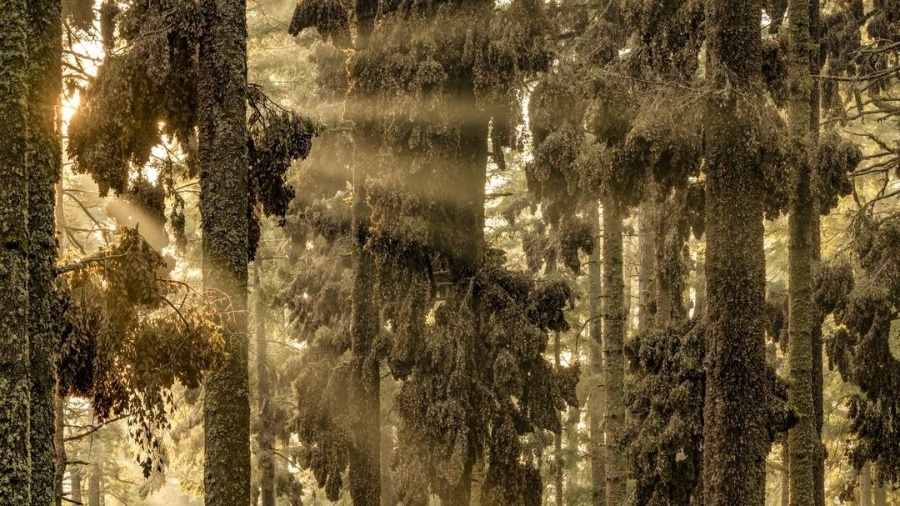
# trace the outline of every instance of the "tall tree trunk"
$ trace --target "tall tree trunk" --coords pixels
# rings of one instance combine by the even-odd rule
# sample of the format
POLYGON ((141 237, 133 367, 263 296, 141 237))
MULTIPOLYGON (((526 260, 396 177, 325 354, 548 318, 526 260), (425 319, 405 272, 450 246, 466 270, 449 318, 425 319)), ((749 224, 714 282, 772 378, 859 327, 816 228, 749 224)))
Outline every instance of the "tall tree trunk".
MULTIPOLYGON (((352 394, 356 414, 355 427, 356 438, 351 448, 349 462, 349 490, 355 506, 378 506, 381 500, 381 465, 380 360, 373 345, 379 331, 379 317, 374 292, 376 269, 374 258, 365 248, 368 238, 368 222, 370 210, 366 202, 364 165, 370 160, 371 152, 356 153, 352 171, 353 202, 352 207, 352 224, 354 273, 351 308, 352 394)), ((373 0, 356 0, 357 30, 357 50, 366 49, 373 29, 378 3, 373 0)))
POLYGON ((872 506, 872 499, 870 463, 867 462, 860 471, 859 478, 859 506, 872 506))
MULTIPOLYGON (((54 410, 55 415, 54 420, 55 425, 54 438, 55 455, 54 498, 54 502, 55 506, 61 506, 63 502, 63 498, 64 490, 63 485, 67 464, 67 458, 64 440, 65 414, 66 398, 61 395, 56 395, 54 401, 55 405, 54 410)), ((79 479, 79 494, 80 492, 80 477, 79 479)))
POLYGON ((248 265, 248 175, 246 115, 247 77, 246 52, 246 0, 201 0, 200 5, 204 26, 199 53, 198 111, 202 238, 204 287, 209 298, 216 303, 223 327, 227 359, 222 368, 210 375, 206 381, 204 407, 205 451, 204 483, 206 506, 243 506, 250 502, 250 474, 247 291, 248 265))
POLYGON ((390 472, 391 460, 393 456, 394 443, 394 439, 390 430, 384 430, 381 434, 381 452, 380 456, 381 462, 381 506, 396 506, 397 502, 394 491, 392 477, 390 472))
MULTIPOLYGON (((601 303, 602 297, 602 264, 600 244, 600 220, 597 202, 592 202, 589 207, 588 216, 595 245, 589 257, 588 274, 589 334, 592 341, 591 352, 591 372, 594 379, 589 396, 590 439, 591 451, 592 506, 605 506, 606 502, 605 463, 606 457, 603 414, 605 410, 605 401, 603 381, 603 348, 601 303)), ((645 306, 641 306, 641 312, 645 312, 645 306)))
POLYGON ((875 485, 874 496, 874 506, 886 506, 886 490, 885 485, 877 481, 875 485))
POLYGON ((762 506, 765 501, 765 462, 768 451, 767 384, 764 332, 765 273, 762 172, 754 145, 758 142, 758 115, 744 112, 758 107, 762 102, 757 93, 761 80, 761 6, 758 0, 708 0, 706 4, 707 78, 710 88, 722 91, 709 94, 705 106, 706 141, 707 319, 707 373, 704 412, 704 451, 703 478, 705 506, 762 506))
POLYGON ((624 306, 622 212, 612 198, 607 196, 603 200, 603 295, 604 299, 603 340, 605 399, 605 426, 607 449, 605 462, 606 476, 606 505, 611 506, 626 504, 626 471, 624 453, 618 448, 624 425, 624 357, 623 353, 625 321, 624 306))
MULTIPOLYGON (((823 388, 823 337, 822 326, 825 316, 813 305, 814 314, 812 334, 812 387, 813 403, 815 415, 815 429, 817 446, 813 457, 815 506, 825 506, 825 481, 824 483, 826 449, 822 439, 822 432, 824 423, 823 388)), ((820 58, 821 36, 821 17, 820 0, 808 0, 809 15, 809 28, 811 48, 808 54, 811 77, 821 73, 822 65, 820 58)), ((814 276, 818 272, 821 256, 820 203, 817 195, 813 195, 812 230, 812 272, 814 276)), ((809 92, 810 110, 810 133, 815 146, 818 142, 820 123, 820 92, 818 78, 813 78, 809 92)))
POLYGON ((263 284, 264 274, 262 262, 258 257, 254 262, 254 285, 256 293, 254 309, 257 367, 257 403, 260 419, 258 436, 259 452, 257 459, 259 474, 259 495, 262 506, 275 506, 275 486, 273 453, 274 449, 274 426, 270 381, 271 377, 267 346, 266 319, 266 298, 263 284))
POLYGON ((352 401, 355 407, 355 439, 350 452, 349 489, 355 506, 376 506, 380 503, 381 493, 380 444, 380 361, 373 346, 378 333, 379 319, 374 293, 376 270, 374 259, 365 248, 368 237, 367 225, 369 209, 366 203, 364 179, 361 168, 364 161, 358 160, 354 163, 353 176, 353 204, 352 225, 354 269, 351 316, 352 381, 353 389, 352 401))
POLYGON ((83 504, 82 491, 82 475, 80 466, 74 466, 72 471, 70 474, 70 499, 76 504, 83 504))
POLYGON ((638 333, 642 333, 648 329, 651 323, 650 305, 654 298, 654 292, 653 283, 655 267, 655 258, 654 253, 656 249, 655 243, 654 208, 652 203, 646 200, 640 204, 638 212, 639 226, 638 248, 639 252, 639 298, 638 333))
POLYGON ((819 448, 816 431, 816 416, 813 398, 813 329, 814 321, 812 275, 812 233, 815 208, 811 187, 810 153, 815 141, 811 125, 811 94, 814 87, 810 71, 810 54, 812 50, 810 32, 810 0, 788 0, 790 62, 789 77, 793 94, 788 105, 788 118, 790 134, 802 150, 793 167, 794 186, 789 219, 789 376, 791 380, 789 399, 797 416, 797 422, 788 434, 788 447, 790 482, 790 506, 815 506, 814 460, 819 448))
POLYGON ((28 318, 31 382, 31 505, 36 506, 48 506, 54 503, 55 486, 54 403, 56 391, 56 350, 52 310, 56 254, 55 219, 55 185, 61 174, 61 153, 60 138, 56 123, 58 103, 61 91, 61 71, 62 25, 60 0, 33 0, 28 2, 29 94, 28 143, 27 147, 29 253, 28 318))
POLYGON ((87 506, 101 506, 101 491, 102 469, 100 464, 95 463, 90 466, 88 481, 88 499, 87 506))
POLYGON ((30 401, 28 307, 28 233, 26 209, 28 194, 25 145, 27 129, 27 46, 26 38, 28 17, 27 4, 24 0, 9 0, 3 4, 3 13, 0 17, 0 119, 0 196, 0 233, 3 244, 0 248, 0 277, 3 281, 3 289, 0 293, 0 405, 0 506, 30 505, 30 401))
MULTIPOLYGON (((562 453, 562 429, 559 433, 554 435, 554 476, 555 502, 556 506, 562 506, 564 501, 563 492, 563 480, 564 459, 562 453)), ((554 332, 554 365, 558 371, 561 367, 561 348, 560 331, 554 332)), ((557 416, 560 420, 560 427, 563 427, 562 419, 562 412, 558 412, 557 416)))

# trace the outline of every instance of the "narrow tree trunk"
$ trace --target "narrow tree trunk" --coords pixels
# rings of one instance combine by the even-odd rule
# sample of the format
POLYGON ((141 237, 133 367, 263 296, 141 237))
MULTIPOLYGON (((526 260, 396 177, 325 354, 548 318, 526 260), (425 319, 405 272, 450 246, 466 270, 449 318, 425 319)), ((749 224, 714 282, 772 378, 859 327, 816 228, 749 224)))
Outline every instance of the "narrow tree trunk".
MULTIPOLYGON (((554 435, 554 461, 555 459, 554 472, 555 504, 558 506, 563 506, 563 479, 564 459, 562 453, 562 429, 559 433, 554 435)), ((554 363, 557 370, 561 369, 561 348, 560 331, 554 332, 554 363)), ((562 413, 560 411, 557 415, 560 420, 560 427, 563 426, 561 418, 562 413)))
POLYGON ((273 406, 271 405, 270 368, 268 357, 266 325, 266 300, 263 283, 264 275, 262 262, 258 257, 254 262, 254 284, 256 293, 254 309, 257 367, 257 403, 260 419, 258 436, 259 454, 257 458, 259 473, 259 496, 261 506, 275 506, 274 459, 273 406))
MULTIPOLYGON (((603 379, 603 339, 601 331, 602 269, 600 242, 600 230, 598 205, 593 201, 589 207, 588 216, 595 245, 589 257, 588 277, 589 330, 591 341, 591 372, 594 379, 589 396, 590 439, 591 449, 592 506, 606 506, 605 459, 605 443, 603 415, 605 410, 605 401, 603 379)), ((642 305, 641 313, 645 310, 642 305)))
POLYGON ((811 113, 810 94, 813 87, 809 59, 811 50, 809 0, 788 0, 790 62, 789 77, 794 93, 788 105, 789 125, 793 139, 804 149, 793 168, 794 176, 794 189, 789 218, 789 373, 791 380, 789 399, 797 415, 797 422, 788 434, 790 485, 790 506, 815 506, 814 460, 819 448, 816 433, 816 416, 813 398, 813 327, 814 323, 812 275, 812 232, 815 207, 811 187, 811 170, 808 154, 814 145, 810 122, 811 113))
POLYGON ((72 471, 70 474, 70 489, 71 487, 70 496, 71 500, 76 504, 83 504, 82 491, 82 479, 83 479, 80 466, 74 466, 72 471))
POLYGON ((871 474, 870 469, 870 464, 867 462, 860 471, 859 478, 859 506, 872 506, 871 474))
POLYGON ((642 333, 648 329, 652 320, 650 312, 650 305, 654 297, 653 281, 655 268, 654 256, 655 246, 655 233, 653 205, 646 201, 640 204, 638 212, 639 220, 639 235, 638 239, 639 259, 639 298, 638 333, 642 333))
POLYGON ((355 506, 378 506, 381 495, 380 442, 380 361, 373 345, 377 336, 379 324, 374 292, 376 269, 373 257, 365 248, 368 237, 367 221, 369 209, 366 203, 364 179, 361 171, 362 161, 357 159, 353 172, 353 208, 352 223, 354 270, 351 316, 351 337, 353 384, 352 401, 355 407, 355 440, 350 452, 350 493, 355 506))
POLYGON ((99 464, 96 463, 91 465, 88 480, 88 499, 87 506, 101 506, 101 490, 102 470, 99 464))
MULTIPOLYGON (((812 333, 813 375, 813 403, 815 414, 815 427, 817 446, 813 461, 814 473, 814 494, 815 506, 825 506, 825 481, 824 483, 826 449, 822 439, 824 420, 823 391, 823 342, 822 325, 825 317, 813 306, 814 316, 812 333)), ((819 0, 809 0, 809 32, 812 46, 809 54, 810 74, 813 76, 821 74, 822 64, 820 57, 821 35, 821 12, 819 0)), ((812 274, 817 274, 821 258, 820 204, 817 195, 813 195, 812 240, 812 274)), ((818 143, 820 123, 820 93, 818 80, 814 77, 810 90, 810 133, 814 143, 818 143)))
POLYGON ((611 506, 626 504, 626 473, 624 454, 618 447, 624 425, 624 357, 623 353, 625 316, 623 299, 624 293, 622 254, 623 249, 622 232, 622 212, 612 198, 606 197, 603 202, 603 295, 604 299, 603 340, 605 399, 606 408, 605 427, 607 445, 606 460, 606 505, 611 506))
POLYGON ((221 318, 228 357, 222 368, 209 376, 205 386, 204 414, 205 444, 205 466, 204 470, 205 502, 206 506, 242 506, 250 502, 250 473, 247 294, 248 262, 248 174, 246 116, 247 75, 246 56, 246 0, 200 0, 204 26, 199 52, 198 108, 202 238, 204 286, 210 300, 215 301, 221 318))
POLYGON ((383 430, 381 436, 381 506, 396 506, 397 502, 394 491, 391 473, 390 472, 391 460, 393 456, 394 440, 390 430, 383 430))
POLYGON ((3 289, 0 293, 0 405, 0 506, 20 506, 30 504, 30 393, 28 315, 28 231, 26 214, 28 194, 25 145, 27 128, 26 118, 27 88, 27 3, 23 0, 9 0, 3 4, 3 13, 0 17, 0 129, 0 233, 3 245, 0 249, 0 277, 3 281, 3 289))
POLYGON ((54 405, 56 390, 56 350, 52 311, 56 254, 55 219, 55 184, 60 179, 61 165, 60 139, 56 124, 58 103, 61 91, 61 70, 62 26, 60 0, 33 0, 28 2, 29 47, 29 115, 27 155, 28 191, 28 223, 30 238, 28 295, 29 299, 28 327, 30 351, 31 389, 31 505, 36 506, 53 505, 55 488, 54 405))
POLYGON ((768 451, 767 384, 764 332, 765 273, 762 172, 754 146, 757 142, 756 114, 744 112, 763 102, 755 96, 761 80, 761 6, 758 0, 710 0, 706 3, 707 81, 716 92, 709 94, 705 106, 706 141, 707 319, 706 396, 704 408, 704 451, 703 478, 705 506, 762 506, 765 501, 765 462, 768 451))
MULTIPOLYGON (((351 305, 352 399, 356 409, 355 440, 351 449, 349 467, 350 493, 355 506, 379 506, 382 496, 380 398, 380 360, 373 346, 379 330, 379 320, 374 291, 376 268, 373 257, 365 248, 368 237, 368 222, 370 211, 366 202, 364 166, 370 158, 357 153, 353 165, 352 180, 353 198, 351 223, 353 242, 354 275, 351 305)), ((357 50, 366 49, 373 29, 378 3, 373 0, 356 0, 355 7, 358 23, 357 50)))
POLYGON ((787 442, 783 441, 781 449, 782 464, 781 475, 781 502, 782 506, 789 506, 790 502, 790 475, 788 465, 790 460, 787 442))
MULTIPOLYGON (((67 458, 64 440, 65 414, 66 398, 61 395, 56 395, 54 401, 54 419, 55 427, 54 436, 55 458, 54 495, 54 502, 55 506, 62 506, 64 490, 63 484, 67 465, 67 458)), ((79 494, 80 492, 80 477, 79 479, 79 494)))
POLYGON ((874 497, 874 506, 886 506, 886 489, 884 484, 878 482, 875 484, 874 497))

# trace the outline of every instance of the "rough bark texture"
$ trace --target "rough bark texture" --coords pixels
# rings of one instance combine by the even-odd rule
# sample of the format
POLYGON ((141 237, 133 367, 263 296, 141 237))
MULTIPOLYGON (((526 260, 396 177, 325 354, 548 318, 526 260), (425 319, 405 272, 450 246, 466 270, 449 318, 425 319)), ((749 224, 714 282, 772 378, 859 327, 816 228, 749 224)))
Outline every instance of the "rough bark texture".
POLYGON ((61 5, 59 0, 36 0, 28 2, 29 51, 29 117, 27 150, 29 251, 28 318, 31 382, 31 504, 35 506, 48 506, 54 503, 55 487, 54 404, 56 389, 56 362, 55 353, 58 346, 53 326, 52 303, 54 295, 54 269, 56 257, 55 216, 55 185, 60 176, 61 164, 60 138, 56 127, 57 105, 61 90, 61 54, 62 38, 61 5))
POLYGON ((859 506, 872 506, 871 474, 870 469, 870 464, 866 463, 860 471, 859 478, 859 506))
POLYGON ((258 258, 254 263, 254 284, 256 292, 254 311, 256 345, 257 387, 257 407, 259 411, 258 451, 257 462, 259 473, 259 497, 261 506, 275 506, 274 451, 273 409, 271 398, 270 376, 267 345, 266 322, 266 299, 262 282, 263 278, 263 268, 262 263, 258 258))
POLYGON ((4 118, 0 125, 0 192, 0 277, 3 281, 3 289, 0 293, 0 404, 0 506, 20 506, 30 504, 30 428, 29 340, 27 330, 28 229, 26 212, 27 192, 27 178, 25 149, 26 133, 27 46, 26 41, 27 13, 25 0, 11 0, 4 3, 3 13, 0 17, 0 118, 4 118))
POLYGON ((788 434, 788 463, 790 478, 790 506, 815 506, 814 459, 818 449, 815 412, 813 398, 813 351, 812 334, 814 322, 812 275, 812 225, 815 208, 810 184, 811 172, 808 154, 814 143, 810 122, 811 112, 810 96, 812 85, 809 62, 811 47, 809 20, 809 0, 788 0, 788 12, 790 21, 788 29, 790 56, 789 78, 794 92, 788 108, 790 134, 800 150, 793 166, 794 186, 789 219, 789 375, 791 382, 789 398, 797 416, 797 422, 788 434))
POLYGON ((605 458, 606 480, 606 504, 610 506, 625 504, 626 498, 626 470, 624 452, 616 446, 621 438, 624 425, 624 361, 623 348, 625 324, 623 268, 622 211, 612 199, 606 197, 603 202, 603 295, 604 299, 603 334, 604 375, 606 412, 605 417, 605 431, 608 451, 605 458))
POLYGON ((761 74, 760 5, 758 1, 732 0, 708 0, 706 5, 707 51, 707 81, 718 91, 709 95, 705 105, 706 143, 707 319, 706 396, 704 410, 704 454, 703 477, 705 506, 763 506, 765 499, 765 459, 768 452, 768 437, 764 327, 765 273, 763 211, 763 177, 757 154, 753 149, 759 129, 751 105, 763 103, 757 98, 761 74))
POLYGON ((204 22, 204 31, 200 41, 198 97, 199 115, 200 205, 203 236, 203 278, 208 297, 215 301, 224 329, 225 347, 228 357, 222 368, 209 376, 205 386, 204 417, 205 439, 205 463, 204 470, 205 504, 209 506, 236 506, 250 503, 250 476, 247 295, 248 260, 248 174, 246 116, 247 75, 246 56, 246 0, 202 0, 200 5, 204 22))
POLYGON ((600 240, 599 214, 597 204, 593 202, 588 213, 595 246, 591 252, 588 267, 589 331, 592 342, 591 373, 595 380, 589 395, 589 406, 591 454, 591 488, 592 506, 606 506, 605 455, 606 457, 603 421, 605 406, 604 388, 602 383, 603 371, 603 359, 602 350, 603 340, 601 331, 602 269, 601 252, 599 246, 600 240))
MULTIPOLYGON (((54 505, 61 506, 64 490, 63 485, 67 464, 67 458, 63 436, 65 423, 65 410, 66 400, 64 396, 56 395, 54 399, 54 422, 55 426, 54 439, 55 450, 54 505)), ((78 490, 80 495, 80 476, 79 478, 78 490)))

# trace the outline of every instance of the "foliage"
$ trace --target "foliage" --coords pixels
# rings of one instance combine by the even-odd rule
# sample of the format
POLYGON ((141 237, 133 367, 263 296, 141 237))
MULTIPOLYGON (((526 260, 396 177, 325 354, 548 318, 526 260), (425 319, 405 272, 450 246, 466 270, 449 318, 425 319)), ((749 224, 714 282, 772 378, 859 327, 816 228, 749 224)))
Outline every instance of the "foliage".
POLYGON ((218 328, 212 322, 210 308, 199 303, 197 297, 164 277, 167 271, 164 259, 147 244, 135 229, 124 228, 115 244, 98 252, 82 267, 62 275, 59 281, 59 322, 62 338, 59 362, 60 388, 63 394, 85 397, 91 401, 96 418, 101 421, 121 415, 130 416, 132 436, 141 448, 139 459, 146 476, 164 465, 160 444, 161 433, 169 427, 168 416, 174 406, 171 391, 176 382, 190 388, 199 387, 205 373, 217 368, 223 359, 223 340, 218 328), (177 306, 167 297, 182 295, 182 300, 177 306))

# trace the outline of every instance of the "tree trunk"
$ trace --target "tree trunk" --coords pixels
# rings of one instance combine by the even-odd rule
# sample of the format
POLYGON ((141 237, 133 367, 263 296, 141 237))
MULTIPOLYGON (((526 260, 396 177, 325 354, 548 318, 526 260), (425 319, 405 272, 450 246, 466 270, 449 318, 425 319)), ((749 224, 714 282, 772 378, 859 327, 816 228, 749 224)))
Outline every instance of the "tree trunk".
POLYGON ((56 110, 61 91, 61 64, 62 34, 61 5, 59 0, 34 0, 28 2, 29 54, 29 115, 27 155, 28 191, 28 223, 30 239, 28 295, 29 299, 28 331, 29 335, 31 382, 31 505, 36 506, 48 506, 54 503, 55 488, 54 405, 56 390, 56 350, 52 310, 56 256, 55 215, 55 185, 61 174, 61 145, 56 123, 57 115, 56 110))
POLYGON ((71 500, 76 504, 82 504, 83 499, 82 496, 82 475, 80 466, 74 466, 72 471, 70 474, 70 489, 71 487, 70 495, 71 500))
MULTIPOLYGON (((564 459, 562 453, 562 429, 559 433, 554 435, 554 478, 555 500, 556 506, 562 506, 564 501, 563 494, 563 479, 564 459)), ((561 350, 560 331, 554 332, 554 365, 558 371, 561 367, 561 350)), ((561 417, 562 413, 558 411, 557 416, 560 420, 560 427, 563 427, 561 417)))
POLYGON ((380 361, 373 346, 379 330, 379 317, 375 302, 374 290, 376 274, 374 258, 365 248, 368 237, 367 223, 369 210, 366 200, 364 178, 361 168, 363 161, 358 159, 354 164, 353 175, 353 205, 352 224, 354 271, 351 316, 352 386, 352 401, 355 407, 355 438, 350 453, 349 487, 354 506, 376 506, 380 503, 381 493, 380 444, 380 361))
POLYGON ((260 420, 258 436, 259 452, 257 459, 259 474, 259 494, 261 506, 275 506, 275 485, 273 452, 274 448, 273 417, 273 408, 271 404, 270 369, 268 358, 266 324, 266 300, 263 283, 264 275, 262 261, 257 258, 254 262, 254 284, 256 293, 254 309, 256 347, 257 361, 257 403, 260 420))
MULTIPOLYGON (((603 425, 603 417, 605 402, 603 379, 603 340, 601 332, 602 268, 598 204, 592 201, 588 214, 595 246, 590 255, 588 270, 589 331, 592 342, 591 351, 591 372, 594 380, 589 397, 589 404, 592 483, 592 506, 606 506, 605 459, 605 445, 603 425)), ((644 305, 640 311, 644 312, 644 305)))
POLYGON ((639 297, 638 334, 647 331, 652 321, 652 316, 650 312, 650 305, 654 298, 654 292, 653 283, 655 267, 655 258, 654 253, 656 249, 653 205, 646 200, 640 204, 638 212, 639 218, 639 297))
POLYGON ((390 430, 383 430, 381 436, 381 506, 396 506, 397 502, 394 492, 392 477, 390 472, 391 460, 393 455, 394 443, 394 439, 390 430))
MULTIPOLYGON (((67 458, 64 440, 65 414, 66 398, 61 395, 56 395, 54 401, 54 421, 55 425, 54 438, 55 455, 54 498, 54 506, 62 506, 64 489, 63 485, 67 464, 67 458)), ((80 492, 80 477, 79 479, 79 494, 80 492)))
POLYGON ((0 411, 0 506, 20 506, 30 504, 30 397, 28 311, 28 231, 26 214, 28 194, 25 145, 27 128, 26 118, 27 82, 26 34, 28 15, 25 0, 10 0, 4 3, 3 13, 0 17, 0 119, 0 182, 0 232, 3 244, 0 250, 0 277, 3 281, 3 289, 0 297, 0 411))
POLYGON ((95 463, 91 465, 88 480, 88 499, 87 506, 101 506, 101 490, 102 470, 100 465, 95 463))
POLYGON ((860 471, 859 478, 859 506, 872 506, 871 474, 870 469, 870 463, 867 462, 860 471))
POLYGON ((209 376, 205 386, 204 414, 205 444, 205 466, 204 470, 205 502, 206 506, 242 506, 250 502, 250 474, 247 295, 248 261, 248 175, 246 115, 247 76, 246 55, 246 0, 200 0, 204 26, 199 53, 198 111, 202 238, 204 287, 210 300, 215 301, 223 328, 227 358, 223 367, 209 376))
POLYGON ((812 274, 812 233, 815 208, 814 197, 811 193, 811 170, 809 155, 815 143, 810 122, 812 112, 810 99, 813 82, 810 72, 811 41, 810 32, 810 0, 788 0, 790 62, 789 78, 793 92, 788 109, 790 134, 803 149, 793 168, 794 186, 789 219, 789 376, 791 380, 789 399, 797 416, 797 422, 788 434, 788 447, 790 482, 790 506, 815 506, 814 461, 819 448, 816 431, 816 416, 813 398, 813 327, 814 323, 812 274))
MULTIPOLYGON (((364 164, 368 163, 370 152, 356 153, 352 171, 352 183, 353 195, 351 231, 353 242, 354 273, 351 308, 352 400, 356 409, 355 431, 356 437, 350 452, 349 473, 349 490, 355 506, 378 506, 382 498, 382 477, 380 452, 381 440, 380 385, 380 360, 373 346, 379 331, 379 317, 374 292, 376 269, 374 258, 365 248, 368 238, 368 222, 370 211, 366 202, 364 164)), ((373 29, 378 3, 373 0, 356 0, 355 7, 357 18, 357 50, 366 49, 373 29)))
POLYGON ((763 103, 756 92, 761 80, 761 6, 759 1, 733 0, 709 0, 706 5, 707 53, 707 81, 711 89, 722 90, 709 94, 705 106, 706 141, 707 319, 706 396, 704 408, 704 453, 703 476, 705 506, 762 506, 765 501, 765 462, 768 451, 767 384, 764 332, 765 273, 762 172, 754 146, 758 141, 757 114, 745 113, 763 103))
POLYGON ((605 398, 605 428, 607 448, 605 463, 606 475, 606 505, 612 506, 626 503, 626 472, 624 452, 618 448, 624 425, 624 357, 623 353, 625 316, 624 311, 624 291, 622 255, 623 248, 622 233, 622 212, 612 198, 606 196, 603 201, 603 294, 604 300, 603 341, 605 398))
POLYGON ((886 506, 886 489, 884 484, 876 482, 875 486, 874 495, 874 506, 886 506))

